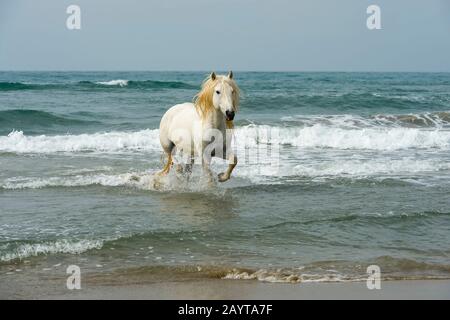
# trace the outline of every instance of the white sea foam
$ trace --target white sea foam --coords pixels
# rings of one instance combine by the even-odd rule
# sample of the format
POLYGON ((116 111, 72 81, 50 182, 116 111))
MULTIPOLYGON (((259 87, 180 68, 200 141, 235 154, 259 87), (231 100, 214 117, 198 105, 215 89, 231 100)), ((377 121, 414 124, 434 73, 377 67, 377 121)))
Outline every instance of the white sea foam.
POLYGON ((54 242, 49 242, 34 244, 23 244, 19 246, 15 249, 10 252, 0 256, 0 261, 5 262, 18 259, 23 259, 28 257, 41 255, 44 254, 66 253, 73 254, 79 254, 92 249, 98 249, 102 248, 103 244, 103 240, 81 240, 75 241, 63 240, 59 240, 54 242))
MULTIPOLYGON (((276 127, 264 125, 250 125, 236 128, 236 141, 239 146, 246 145, 252 147, 259 144, 277 143, 277 144, 294 146, 301 149, 306 148, 316 148, 368 150, 390 151, 406 149, 437 149, 446 150, 450 149, 450 130, 407 128, 403 127, 393 128, 377 127, 352 129, 316 124, 308 127, 276 127)), ((27 153, 87 152, 98 152, 107 153, 137 151, 161 151, 159 140, 159 133, 156 128, 132 132, 112 132, 76 135, 36 136, 27 136, 21 131, 13 131, 7 136, 0 136, 0 152, 27 153)))
POLYGON ((337 272, 326 274, 302 273, 300 269, 297 273, 291 270, 268 270, 262 269, 252 272, 234 269, 226 274, 222 279, 233 280, 257 280, 262 282, 279 283, 296 283, 319 282, 344 282, 365 281, 365 279, 356 277, 351 278, 343 275, 337 272))
POLYGON ((223 194, 224 190, 219 190, 211 187, 206 178, 199 173, 200 168, 197 168, 189 179, 185 176, 176 174, 174 169, 169 175, 163 177, 157 176, 153 173, 145 172, 127 173, 112 175, 101 174, 93 175, 60 176, 43 178, 39 177, 21 177, 9 178, 0 183, 0 189, 10 190, 29 189, 36 189, 54 187, 81 187, 97 185, 108 187, 119 187, 123 186, 145 190, 160 191, 200 192, 207 192, 223 194))
POLYGON ((114 80, 103 82, 97 82, 97 84, 109 86, 118 86, 123 87, 128 85, 129 80, 116 79, 118 80, 114 80))
POLYGON ((298 164, 292 167, 291 173, 297 175, 310 177, 333 176, 340 176, 361 177, 387 175, 394 176, 402 175, 407 176, 412 174, 437 172, 446 170, 450 170, 450 163, 443 162, 438 160, 412 159, 403 159, 397 160, 393 159, 387 160, 382 158, 356 160, 348 159, 341 159, 319 163, 312 161, 308 163, 298 164))
MULTIPOLYGON (((349 178, 353 179, 380 178, 386 177, 393 178, 400 178, 407 182, 411 176, 423 175, 431 177, 450 173, 450 163, 441 161, 437 159, 415 159, 411 158, 386 160, 382 158, 375 158, 371 159, 331 159, 327 161, 317 161, 313 159, 299 162, 283 162, 276 172, 272 167, 248 165, 242 162, 232 176, 239 178, 243 178, 254 183, 276 183, 278 178, 301 177, 310 179, 349 178)), ((202 192, 209 190, 213 190, 201 174, 201 169, 198 165, 190 179, 177 175, 173 169, 169 176, 155 178, 154 172, 135 172, 115 174, 88 174, 66 175, 50 177, 20 177, 8 178, 0 182, 0 188, 5 190, 36 189, 54 187, 82 187, 95 185, 109 187, 128 187, 146 190, 169 191, 202 192)), ((214 171, 219 172, 225 168, 224 163, 216 163, 212 166, 214 171)), ((411 179, 411 183, 418 182, 411 179)))
POLYGON ((93 175, 81 175, 57 177, 39 178, 41 177, 19 177, 6 179, 1 186, 4 189, 14 190, 21 189, 36 189, 48 187, 75 187, 95 185, 108 186, 110 187, 125 186, 147 187, 150 183, 151 175, 147 174, 129 173, 124 174, 110 175, 103 174, 93 175))
POLYGON ((435 113, 411 114, 402 114, 398 115, 386 114, 380 114, 369 117, 365 117, 356 115, 348 114, 326 115, 303 115, 285 116, 280 119, 283 121, 298 124, 302 126, 312 126, 316 124, 326 125, 331 127, 353 129, 389 127, 419 127, 440 128, 447 127, 450 123, 450 112, 433 112, 435 113))
POLYGON ((300 161, 282 161, 277 169, 270 166, 252 165, 240 164, 237 170, 233 172, 233 177, 242 178, 248 180, 252 183, 262 184, 267 183, 276 184, 286 180, 302 178, 313 181, 322 181, 326 179, 346 178, 354 180, 365 179, 372 179, 381 181, 387 178, 396 179, 400 179, 405 182, 428 185, 433 184, 432 179, 450 175, 450 163, 435 159, 414 159, 410 158, 400 159, 388 159, 381 157, 377 157, 372 159, 353 159, 331 158, 326 160, 313 158, 298 160, 300 161))
POLYGON ((288 283, 297 283, 301 281, 301 279, 298 275, 290 274, 284 274, 280 272, 269 271, 261 269, 254 272, 250 272, 244 271, 234 270, 226 274, 222 279, 235 280, 258 280, 264 282, 271 282, 275 283, 279 282, 288 283))
POLYGON ((133 132, 114 132, 74 135, 64 135, 48 136, 44 135, 36 136, 27 136, 21 131, 13 131, 7 136, 0 136, 0 152, 27 153, 46 153, 69 152, 110 152, 133 151, 144 151, 159 150, 160 146, 158 130, 144 130, 133 132))
POLYGON ((302 148, 322 148, 343 149, 383 150, 387 151, 416 148, 417 149, 425 149, 429 148, 440 149, 449 149, 450 145, 450 131, 446 130, 430 130, 414 128, 369 128, 347 129, 319 124, 302 128, 294 127, 276 128, 268 126, 262 125, 257 126, 251 125, 237 129, 237 135, 238 139, 245 139, 253 141, 254 144, 261 143, 278 143, 284 145, 290 145, 302 148), (269 141, 264 135, 265 131, 275 133, 278 131, 278 137, 273 135, 269 141))

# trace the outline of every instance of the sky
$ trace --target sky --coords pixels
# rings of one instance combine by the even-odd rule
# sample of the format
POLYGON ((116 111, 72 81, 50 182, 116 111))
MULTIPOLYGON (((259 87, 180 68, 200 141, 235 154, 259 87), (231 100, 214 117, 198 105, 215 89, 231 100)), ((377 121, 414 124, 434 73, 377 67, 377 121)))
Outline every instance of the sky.
POLYGON ((450 0, 216 0, 10 0, 0 0, 0 70, 137 70, 186 71, 225 70, 248 71, 436 71, 450 72, 450 0), (66 27, 67 7, 74 4, 81 8, 81 30, 70 30, 66 27), (368 5, 378 5, 381 10, 381 30, 369 30, 366 25, 368 5))

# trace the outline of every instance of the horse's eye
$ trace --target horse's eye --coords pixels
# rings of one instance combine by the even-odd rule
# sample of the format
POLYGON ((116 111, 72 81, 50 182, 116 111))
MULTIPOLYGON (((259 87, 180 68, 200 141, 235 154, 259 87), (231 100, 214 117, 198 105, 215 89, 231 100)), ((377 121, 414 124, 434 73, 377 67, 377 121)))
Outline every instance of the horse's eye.
POLYGON ((220 93, 221 92, 217 90, 216 93, 217 94, 219 95, 220 93))

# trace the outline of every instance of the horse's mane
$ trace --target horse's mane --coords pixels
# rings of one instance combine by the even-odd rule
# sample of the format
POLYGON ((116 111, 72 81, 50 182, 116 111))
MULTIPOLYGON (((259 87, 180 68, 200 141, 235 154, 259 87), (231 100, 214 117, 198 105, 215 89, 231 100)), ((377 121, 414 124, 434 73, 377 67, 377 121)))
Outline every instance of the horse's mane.
MULTIPOLYGON (((214 89, 217 83, 223 81, 230 85, 234 89, 233 100, 233 104, 237 112, 239 104, 239 99, 240 93, 239 88, 234 80, 226 76, 216 76, 214 80, 209 75, 203 82, 200 92, 194 97, 194 104, 197 111, 202 119, 205 119, 208 113, 212 111, 214 107, 213 104, 213 99, 214 89)), ((233 125, 233 121, 227 121, 227 127, 232 129, 233 125)))

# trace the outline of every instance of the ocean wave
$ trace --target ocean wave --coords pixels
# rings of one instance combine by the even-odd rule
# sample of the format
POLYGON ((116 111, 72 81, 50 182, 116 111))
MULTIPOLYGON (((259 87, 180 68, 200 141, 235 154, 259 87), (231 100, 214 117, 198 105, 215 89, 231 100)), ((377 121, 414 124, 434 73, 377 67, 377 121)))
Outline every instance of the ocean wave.
POLYGON ((380 159, 375 158, 373 159, 363 159, 359 160, 337 159, 331 162, 321 163, 305 163, 294 165, 292 169, 292 175, 296 175, 308 177, 324 177, 328 176, 355 177, 381 176, 388 175, 391 177, 401 175, 412 175, 420 173, 429 173, 450 170, 450 163, 443 162, 442 160, 420 159, 404 158, 406 159, 389 159, 389 162, 382 158, 380 159))
MULTIPOLYGON (((329 217, 298 221, 287 221, 275 223, 262 228, 263 230, 267 230, 289 228, 295 225, 310 225, 327 224, 325 225, 340 223, 347 223, 353 221, 359 221, 365 224, 381 224, 387 227, 392 226, 392 224, 400 221, 421 219, 419 220, 438 218, 450 216, 450 212, 433 211, 415 212, 401 212, 395 213, 390 211, 381 213, 378 212, 370 213, 365 212, 349 214, 345 214, 329 217)), ((409 248, 401 248, 408 250, 413 250, 422 254, 428 253, 425 251, 421 251, 417 249, 409 248)))
POLYGON ((176 81, 164 81, 144 80, 140 81, 130 80, 117 79, 115 80, 96 82, 95 83, 88 81, 80 82, 81 84, 88 85, 95 85, 117 87, 139 88, 144 89, 198 89, 198 87, 184 82, 176 81))
MULTIPOLYGON (((433 184, 433 177, 441 177, 450 175, 450 164, 442 161, 429 159, 418 160, 410 159, 392 160, 376 159, 362 160, 346 160, 340 159, 323 164, 313 160, 298 164, 285 164, 276 171, 266 170, 264 166, 256 166, 243 163, 234 171, 233 176, 239 179, 239 185, 249 180, 252 184, 261 185, 276 183, 289 179, 290 183, 303 183, 307 181, 319 184, 332 180, 342 183, 354 183, 358 181, 381 184, 388 183, 415 184, 428 185, 433 184)), ((128 187, 144 190, 190 192, 223 192, 227 189, 217 188, 211 188, 202 174, 200 166, 196 166, 189 178, 172 170, 168 176, 155 180, 155 173, 160 169, 159 165, 150 171, 117 173, 104 173, 94 169, 72 170, 63 173, 59 176, 41 177, 9 177, 0 182, 0 189, 10 190, 52 188, 65 187, 63 188, 92 186, 115 187, 128 187)), ((216 162, 212 166, 212 171, 219 172, 225 167, 221 163, 216 162)))
POLYGON ((19 82, 0 82, 0 91, 4 91, 23 90, 27 90, 35 88, 35 86, 30 84, 27 84, 19 82))
POLYGON ((435 264, 416 260, 386 256, 382 256, 366 261, 361 261, 357 262, 340 260, 332 261, 319 261, 299 266, 295 268, 262 269, 252 270, 235 268, 222 277, 222 279, 239 280, 256 280, 264 282, 304 283, 311 282, 351 282, 366 281, 368 277, 367 268, 370 265, 376 265, 380 267, 382 271, 381 280, 388 280, 427 279, 446 279, 450 278, 450 265, 446 264, 435 264))
POLYGON ((309 273, 294 270, 284 269, 273 270, 267 269, 259 269, 255 271, 243 271, 238 269, 234 269, 228 273, 221 279, 230 280, 256 280, 261 282, 278 283, 299 283, 322 282, 357 282, 366 281, 367 279, 363 274, 359 275, 348 275, 342 274, 336 271, 332 273, 321 273, 307 272, 309 273))
MULTIPOLYGON (((450 130, 430 130, 414 128, 380 128, 374 127, 368 128, 348 129, 318 124, 307 127, 280 127, 264 125, 249 125, 235 128, 236 144, 239 150, 246 147, 253 148, 258 145, 275 144, 293 146, 300 149, 311 148, 346 150, 350 149, 365 150, 392 151, 406 149, 419 149, 448 150, 450 146, 450 130)), ((133 132, 110 132, 89 134, 48 136, 44 135, 34 136, 27 136, 21 131, 13 131, 7 136, 0 136, 0 152, 21 153, 94 152, 114 152, 161 151, 158 129, 147 129, 133 132)))
MULTIPOLYGON (((335 260, 318 260, 307 262, 294 261, 271 265, 239 266, 222 262, 209 264, 181 261, 181 264, 167 264, 158 262, 148 265, 149 260, 145 260, 146 265, 127 267, 121 266, 110 275, 111 279, 136 277, 140 279, 152 278, 161 280, 165 278, 177 279, 210 278, 228 280, 254 280, 263 282, 282 283, 331 282, 344 282, 367 281, 367 266, 376 265, 382 269, 382 280, 429 279, 450 279, 450 265, 446 263, 437 263, 432 260, 428 261, 424 253, 428 251, 416 252, 421 258, 408 258, 385 255, 363 259, 335 260), (126 277, 115 277, 117 272, 126 277)), ((174 251, 168 251, 166 256, 158 245, 164 246, 169 236, 179 240, 180 234, 169 231, 159 231, 155 236, 154 232, 100 237, 96 239, 71 239, 43 240, 31 242, 13 241, 0 245, 0 263, 7 265, 32 257, 51 255, 76 255, 86 253, 89 257, 104 256, 106 250, 113 260, 116 250, 120 256, 125 250, 145 247, 153 251, 147 244, 151 243, 162 256, 162 261, 169 257, 173 259, 174 251)), ((436 250, 435 254, 444 257, 446 253, 436 250)), ((410 249, 399 247, 389 249, 404 250, 410 249)), ((179 232, 186 236, 186 231, 179 232)), ((187 233, 193 237, 192 231, 187 233)))
POLYGON ((248 144, 274 144, 289 145, 301 148, 320 148, 339 149, 343 150, 350 149, 355 149, 389 151, 405 149, 449 149, 450 145, 450 131, 444 130, 427 130, 415 128, 380 128, 376 127, 366 128, 356 128, 350 129, 320 124, 315 124, 308 127, 273 127, 265 125, 250 125, 243 127, 237 129, 237 139, 246 139, 248 144))
POLYGON ((276 271, 272 271, 261 269, 253 272, 243 271, 236 269, 234 269, 221 278, 223 279, 230 280, 256 280, 264 282, 281 283, 295 283, 302 282, 302 278, 298 274, 294 274, 286 272, 276 271))
POLYGON ((73 254, 79 254, 92 249, 101 249, 103 245, 104 241, 102 240, 58 240, 53 242, 47 242, 31 244, 20 244, 14 249, 8 251, 11 251, 0 255, 0 261, 4 262, 8 262, 16 260, 22 260, 29 257, 50 254, 62 253, 73 254))
POLYGON ((159 141, 158 130, 144 130, 135 132, 114 132, 74 135, 64 135, 48 136, 44 135, 34 136, 25 136, 22 131, 13 131, 7 136, 0 136, 0 152, 25 153, 34 153, 83 152, 98 152, 145 151, 159 150, 160 146, 159 141))
MULTIPOLYGON (((362 111, 366 113, 374 112, 372 110, 382 110, 385 112, 415 112, 418 110, 448 110, 449 107, 450 97, 446 92, 441 94, 429 92, 422 93, 410 92, 399 94, 391 92, 387 93, 374 93, 370 92, 352 93, 348 93, 341 89, 329 91, 309 89, 296 89, 278 88, 280 89, 269 88, 268 90, 274 93, 270 95, 262 94, 254 94, 243 97, 243 105, 252 106, 252 110, 273 110, 273 106, 277 106, 277 110, 303 110, 309 114, 313 109, 314 112, 327 113, 333 112, 338 113, 344 112, 351 113, 359 113, 362 111)), ((257 88, 254 90, 261 90, 261 88, 257 88)))
POLYGON ((175 174, 175 169, 169 175, 162 177, 155 175, 157 171, 151 172, 141 172, 117 174, 83 174, 47 177, 20 177, 8 178, 0 183, 0 189, 7 190, 35 189, 48 188, 57 188, 61 187, 65 188, 76 187, 101 186, 106 187, 126 187, 149 191, 165 192, 170 191, 184 193, 198 193, 223 196, 226 189, 213 188, 201 171, 200 167, 198 170, 194 170, 190 177, 175 174))
POLYGON ((117 79, 119 80, 114 80, 103 82, 96 82, 97 84, 109 86, 118 86, 123 87, 128 85, 129 81, 127 80, 117 79))
POLYGON ((334 127, 348 129, 377 128, 396 128, 400 127, 413 128, 444 128, 450 126, 450 112, 437 112, 418 114, 379 114, 366 117, 355 115, 346 114, 340 115, 307 115, 285 116, 280 119, 289 124, 294 124, 297 126, 312 126, 318 124, 334 127))
POLYGON ((34 128, 39 127, 46 128, 50 125, 81 125, 98 124, 98 121, 86 120, 81 120, 68 117, 48 112, 36 110, 28 109, 12 109, 8 110, 0 111, 0 126, 11 128, 18 127, 34 128))
POLYGON ((199 87, 191 84, 179 81, 165 81, 143 80, 133 80, 113 79, 115 80, 103 81, 86 81, 59 83, 33 83, 11 82, 0 82, 0 91, 9 91, 32 90, 51 90, 90 89, 98 88, 99 89, 127 88, 136 89, 198 89, 199 87))
MULTIPOLYGON (((334 158, 330 156, 326 161, 315 158, 305 159, 298 161, 282 161, 278 167, 270 164, 251 165, 241 162, 233 173, 234 177, 247 180, 256 185, 273 184, 302 184, 311 182, 318 185, 332 181, 341 184, 351 184, 358 183, 374 185, 413 185, 432 186, 438 183, 442 185, 447 184, 441 180, 450 176, 450 163, 437 159, 391 159, 384 157, 378 157, 355 160, 334 158)), ((216 170, 221 168, 213 166, 216 170)))
MULTIPOLYGON (((138 175, 130 173, 125 174, 111 175, 102 174, 94 175, 80 175, 60 177, 50 177, 46 178, 34 177, 19 177, 6 179, 0 187, 7 190, 30 189, 36 189, 50 187, 75 187, 97 185, 113 187, 131 185, 137 185, 137 181, 135 180, 138 175)), ((142 180, 143 176, 139 174, 139 179, 143 184, 142 180)))
POLYGON ((136 282, 149 281, 163 281, 176 279, 178 280, 219 279, 230 281, 250 280, 273 283, 288 283, 292 284, 316 282, 364 282, 368 280, 367 266, 372 265, 379 265, 382 271, 381 280, 407 280, 430 279, 450 279, 450 267, 448 266, 386 256, 367 261, 354 262, 350 261, 320 261, 304 265, 275 268, 252 268, 197 264, 193 265, 158 265, 124 268, 114 271, 110 274, 100 274, 94 277, 99 278, 105 283, 116 283, 122 281, 136 282))
POLYGON ((13 82, 0 82, 0 92, 3 91, 12 91, 35 90, 46 90, 63 89, 68 88, 72 85, 70 84, 58 83, 33 83, 13 82))

